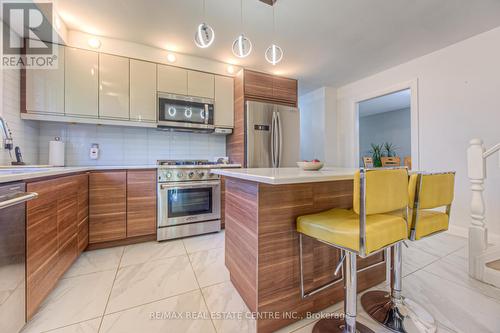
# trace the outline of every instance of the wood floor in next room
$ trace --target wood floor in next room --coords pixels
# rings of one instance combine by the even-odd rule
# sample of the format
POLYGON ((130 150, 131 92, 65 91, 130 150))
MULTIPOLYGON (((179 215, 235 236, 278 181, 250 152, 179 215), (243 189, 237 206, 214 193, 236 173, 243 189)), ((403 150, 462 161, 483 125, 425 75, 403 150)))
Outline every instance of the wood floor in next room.
MULTIPOLYGON (((160 316, 164 313, 200 313, 210 317, 208 313, 239 313, 249 311, 232 285, 224 265, 224 233, 220 233, 160 243, 154 242, 102 250, 90 251, 83 254, 44 303, 38 314, 23 332, 85 333, 110 332, 125 333, 204 332, 254 332, 255 323, 243 314, 243 318, 181 318, 166 320, 160 316), (156 319, 151 319, 151 313, 161 313, 156 319)), ((439 332, 490 333, 500 332, 500 289, 470 279, 467 274, 467 239, 444 234, 410 244, 408 248, 404 248, 404 294, 427 306, 439 322, 439 332)), ((280 333, 288 332, 305 333, 311 332, 316 319, 306 319, 282 329, 280 333)), ((389 332, 372 322, 360 307, 360 321, 366 324, 376 332, 389 332)), ((329 312, 342 310, 340 303, 324 311, 329 312)), ((378 288, 387 288, 387 284, 382 284, 378 288)))

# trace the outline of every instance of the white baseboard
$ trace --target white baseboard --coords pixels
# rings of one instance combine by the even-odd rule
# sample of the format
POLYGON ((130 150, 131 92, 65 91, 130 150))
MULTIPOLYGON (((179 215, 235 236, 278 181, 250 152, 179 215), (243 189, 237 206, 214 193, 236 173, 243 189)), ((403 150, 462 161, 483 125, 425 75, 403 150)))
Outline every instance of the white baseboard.
MULTIPOLYGON (((454 225, 450 225, 448 230, 447 232, 452 235, 468 238, 468 227, 458 226, 454 225)), ((488 233, 488 242, 491 243, 500 243, 500 234, 488 233)))

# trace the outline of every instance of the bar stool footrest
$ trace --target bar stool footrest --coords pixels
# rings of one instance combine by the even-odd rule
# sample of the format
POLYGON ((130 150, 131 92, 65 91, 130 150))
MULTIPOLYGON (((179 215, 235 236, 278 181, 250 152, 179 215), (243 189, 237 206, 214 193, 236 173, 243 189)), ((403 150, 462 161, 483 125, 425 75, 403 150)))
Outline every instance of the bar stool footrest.
POLYGON ((415 302, 403 296, 401 301, 393 301, 389 292, 381 291, 369 291, 362 295, 361 300, 361 304, 363 308, 369 315, 373 319, 386 328, 397 333, 417 333, 424 332, 433 333, 437 331, 437 325, 435 320, 431 314, 422 306, 415 302))
MULTIPOLYGON (((342 333, 349 332, 345 330, 345 320, 338 318, 325 318, 318 321, 314 326, 312 332, 315 333, 342 333)), ((376 333, 366 326, 356 321, 356 332, 361 333, 376 333)))

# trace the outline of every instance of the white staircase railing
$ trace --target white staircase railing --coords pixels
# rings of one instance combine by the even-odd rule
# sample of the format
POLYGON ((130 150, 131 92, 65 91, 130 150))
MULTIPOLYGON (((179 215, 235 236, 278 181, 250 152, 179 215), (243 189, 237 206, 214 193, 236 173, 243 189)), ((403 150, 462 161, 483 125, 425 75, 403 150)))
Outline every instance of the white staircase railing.
POLYGON ((472 139, 467 151, 468 167, 468 174, 471 184, 472 197, 471 202, 471 216, 472 220, 469 229, 469 275, 474 278, 493 285, 500 287, 500 271, 490 268, 485 264, 500 260, 500 246, 489 246, 485 213, 485 206, 483 194, 484 190, 484 181, 487 175, 486 170, 486 159, 500 150, 500 143, 491 148, 486 150, 481 139, 472 139))

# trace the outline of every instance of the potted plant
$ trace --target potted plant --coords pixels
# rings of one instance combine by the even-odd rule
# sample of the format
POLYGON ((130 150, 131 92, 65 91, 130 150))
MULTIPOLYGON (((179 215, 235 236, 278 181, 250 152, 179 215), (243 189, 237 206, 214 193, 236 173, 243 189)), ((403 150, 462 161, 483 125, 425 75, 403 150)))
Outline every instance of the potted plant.
POLYGON ((393 143, 385 142, 383 146, 386 152, 386 156, 389 157, 395 157, 397 156, 396 151, 398 149, 393 143))
POLYGON ((373 149, 369 152, 372 156, 374 167, 380 167, 382 166, 382 162, 381 161, 383 145, 381 144, 377 144, 371 143, 371 148, 373 149))

